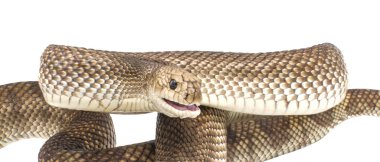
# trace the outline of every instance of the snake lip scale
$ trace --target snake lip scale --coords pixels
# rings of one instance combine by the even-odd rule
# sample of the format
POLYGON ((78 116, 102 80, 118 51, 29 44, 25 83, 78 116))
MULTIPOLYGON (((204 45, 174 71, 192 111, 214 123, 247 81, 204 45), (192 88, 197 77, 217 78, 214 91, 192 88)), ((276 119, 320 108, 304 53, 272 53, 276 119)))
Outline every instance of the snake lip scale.
POLYGON ((165 99, 162 99, 166 102, 171 106, 176 109, 179 110, 183 111, 186 110, 192 111, 196 111, 200 110, 199 107, 194 104, 192 105, 186 105, 180 104, 176 102, 165 99))

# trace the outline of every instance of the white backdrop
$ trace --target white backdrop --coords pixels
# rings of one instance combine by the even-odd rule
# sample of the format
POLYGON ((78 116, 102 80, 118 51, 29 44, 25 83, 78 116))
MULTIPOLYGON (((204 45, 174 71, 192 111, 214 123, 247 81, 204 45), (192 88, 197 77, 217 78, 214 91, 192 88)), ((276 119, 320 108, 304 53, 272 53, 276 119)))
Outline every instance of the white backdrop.
MULTIPOLYGON (((95 1, 80 1, 68 0, 59 2, 45 1, 27 1, 15 0, 10 2, 0 1, 0 84, 22 81, 37 80, 39 57, 46 46, 50 44, 59 44, 80 46, 99 49, 121 51, 201 50, 248 52, 259 52, 299 48, 325 42, 331 42, 338 46, 344 54, 349 73, 349 88, 365 88, 380 89, 379 60, 380 24, 379 26, 380 7, 375 0, 349 1, 314 0, 306 1, 239 1, 230 2, 222 1, 194 1, 189 2, 167 1, 109 1, 102 3, 95 1)), ((338 161, 379 161, 380 131, 380 118, 372 117, 359 117, 343 123, 336 128, 322 140, 313 145, 290 154, 276 158, 271 162, 338 161)), ((130 116, 114 115, 117 134, 118 145, 124 145, 153 139, 155 131, 155 113, 143 115, 130 116)), ((37 161, 37 154, 44 140, 38 139, 31 139, 13 143, 0 150, 0 161, 37 161)))

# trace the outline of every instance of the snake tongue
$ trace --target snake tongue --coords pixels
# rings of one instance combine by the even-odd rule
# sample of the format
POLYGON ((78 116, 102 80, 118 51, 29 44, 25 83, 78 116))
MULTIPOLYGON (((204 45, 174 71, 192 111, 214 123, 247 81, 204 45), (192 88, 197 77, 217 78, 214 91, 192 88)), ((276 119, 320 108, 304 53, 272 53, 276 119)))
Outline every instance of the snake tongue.
POLYGON ((185 110, 195 111, 199 110, 198 106, 194 105, 196 104, 189 105, 185 105, 172 101, 164 99, 166 103, 167 103, 174 108, 178 110, 184 111, 185 110))

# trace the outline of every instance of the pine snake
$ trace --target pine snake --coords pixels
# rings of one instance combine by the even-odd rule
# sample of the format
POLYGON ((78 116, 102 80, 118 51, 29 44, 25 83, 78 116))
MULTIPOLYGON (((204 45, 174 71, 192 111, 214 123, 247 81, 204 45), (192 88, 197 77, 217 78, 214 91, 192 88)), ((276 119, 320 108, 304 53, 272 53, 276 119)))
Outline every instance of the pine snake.
POLYGON ((317 141, 336 125, 350 117, 360 115, 377 115, 380 95, 378 90, 348 90, 346 68, 339 50, 332 44, 326 43, 303 49, 265 53, 244 53, 185 51, 130 53, 104 51, 57 45, 50 45, 42 55, 39 82, 23 82, 4 85, 0 87, 1 146, 21 138, 40 137, 49 138, 41 150, 39 156, 39 161, 227 161, 263 161, 301 148, 317 141), (156 137, 154 141, 113 148, 115 144, 115 139, 112 121, 108 113, 142 113, 158 111, 156 137))

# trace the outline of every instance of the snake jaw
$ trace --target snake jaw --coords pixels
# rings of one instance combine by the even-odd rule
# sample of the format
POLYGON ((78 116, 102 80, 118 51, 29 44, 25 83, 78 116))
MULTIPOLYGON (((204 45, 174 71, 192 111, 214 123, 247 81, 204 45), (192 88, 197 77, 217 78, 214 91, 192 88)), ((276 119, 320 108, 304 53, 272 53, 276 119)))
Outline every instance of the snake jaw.
POLYGON ((199 107, 197 105, 193 104, 189 105, 185 105, 172 101, 165 99, 163 99, 164 101, 174 108, 178 110, 185 111, 183 110, 195 111, 199 110, 199 107))
POLYGON ((199 107, 196 104, 186 105, 176 102, 163 98, 157 96, 153 99, 151 100, 153 104, 151 104, 155 107, 156 111, 164 114, 167 116, 174 118, 193 118, 197 117, 200 113, 201 111, 199 107))

